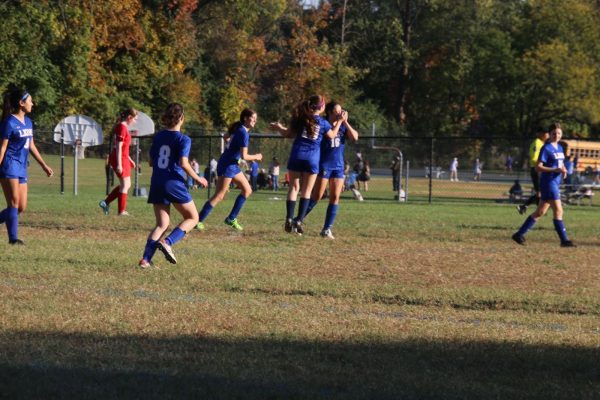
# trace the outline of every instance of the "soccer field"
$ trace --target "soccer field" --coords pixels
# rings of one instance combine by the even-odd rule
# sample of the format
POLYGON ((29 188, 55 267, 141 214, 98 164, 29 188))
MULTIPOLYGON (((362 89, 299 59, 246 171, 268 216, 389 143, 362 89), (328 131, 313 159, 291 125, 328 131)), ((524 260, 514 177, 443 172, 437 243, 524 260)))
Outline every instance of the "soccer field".
MULTIPOLYGON (((145 198, 130 197, 128 208, 133 217, 104 216, 97 204, 104 196, 104 162, 88 158, 79 162, 79 196, 72 196, 72 173, 67 171, 65 195, 58 194, 59 177, 44 178, 34 162, 31 169, 28 211, 21 217, 20 236, 27 246, 13 247, 0 240, 0 398, 167 398, 446 399, 485 398, 600 399, 600 221, 597 207, 570 206, 565 209, 565 225, 577 248, 561 249, 549 215, 529 234, 527 246, 517 246, 509 237, 525 219, 512 206, 487 202, 426 204, 422 202, 404 204, 394 201, 389 179, 373 179, 362 203, 344 193, 334 231, 337 239, 330 241, 318 237, 327 203, 320 203, 307 220, 307 233, 301 238, 284 233, 285 192, 258 191, 249 199, 239 217, 246 230, 239 234, 223 224, 238 191, 233 190, 208 218, 206 232, 192 232, 174 248, 179 264, 170 265, 159 251, 154 258, 160 269, 141 270, 136 267, 155 217, 145 198)), ((206 189, 193 192, 198 208, 206 199, 206 189)), ((141 186, 148 186, 150 169, 145 165, 141 186)), ((59 159, 46 157, 57 173, 59 159)), ((174 223, 181 219, 173 210, 174 223)))

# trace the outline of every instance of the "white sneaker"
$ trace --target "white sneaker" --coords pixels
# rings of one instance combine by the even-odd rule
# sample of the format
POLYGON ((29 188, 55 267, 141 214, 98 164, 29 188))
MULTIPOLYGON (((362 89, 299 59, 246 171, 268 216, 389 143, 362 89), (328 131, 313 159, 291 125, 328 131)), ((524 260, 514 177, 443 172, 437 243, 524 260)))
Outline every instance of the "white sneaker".
POLYGON ((335 238, 332 233, 331 229, 325 229, 321 231, 320 234, 321 237, 331 239, 335 239, 335 238))
POLYGON ((131 214, 130 214, 126 211, 124 211, 120 213, 117 215, 121 217, 126 216, 131 216, 131 214))

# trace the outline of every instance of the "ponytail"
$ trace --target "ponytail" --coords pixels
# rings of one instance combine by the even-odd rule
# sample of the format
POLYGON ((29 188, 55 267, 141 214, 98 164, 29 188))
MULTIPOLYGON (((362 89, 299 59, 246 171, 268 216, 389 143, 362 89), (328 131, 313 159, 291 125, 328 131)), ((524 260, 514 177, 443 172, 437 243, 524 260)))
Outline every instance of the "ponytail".
POLYGON ((13 87, 5 92, 3 98, 3 104, 1 121, 4 122, 11 114, 15 114, 19 111, 20 107, 20 102, 26 100, 30 95, 26 90, 13 87))
POLYGON ((118 124, 127 120, 128 117, 133 116, 131 117, 135 117, 138 115, 138 111, 136 109, 132 108, 128 108, 120 112, 118 116, 116 124, 117 123, 118 124))
POLYGON ((324 97, 317 95, 315 95, 297 105, 293 111, 290 126, 291 130, 298 136, 302 135, 306 131, 308 136, 313 139, 317 137, 319 132, 319 126, 314 114, 324 106, 325 102, 324 97))
POLYGON ((244 124, 246 118, 249 118, 256 113, 255 111, 249 108, 244 108, 240 114, 239 120, 235 122, 229 126, 227 132, 229 135, 233 134, 236 130, 244 124))

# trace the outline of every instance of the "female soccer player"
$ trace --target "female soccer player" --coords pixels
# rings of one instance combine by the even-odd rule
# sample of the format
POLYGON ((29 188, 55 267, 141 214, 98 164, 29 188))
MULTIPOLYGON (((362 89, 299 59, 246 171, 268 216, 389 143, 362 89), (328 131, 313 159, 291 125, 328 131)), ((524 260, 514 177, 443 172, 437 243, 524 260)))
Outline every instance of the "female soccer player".
POLYGON ((260 153, 252 155, 248 154, 249 136, 249 130, 255 126, 257 120, 257 116, 256 112, 247 108, 241 112, 239 120, 230 126, 227 133, 227 145, 217 164, 217 184, 215 193, 204 205, 199 214, 199 221, 196 228, 201 231, 205 229, 204 222, 215 206, 223 200, 232 182, 241 188, 241 192, 237 197, 233 207, 228 217, 224 221, 225 224, 240 232, 244 229, 237 220, 237 217, 247 199, 252 193, 252 189, 245 175, 241 170, 239 164, 240 160, 249 161, 262 161, 262 155, 260 153))
POLYGON ((28 173, 27 169, 29 152, 30 152, 49 177, 53 175, 52 169, 46 164, 36 148, 33 137, 33 128, 32 121, 25 115, 31 112, 33 105, 32 96, 27 91, 15 89, 5 93, 0 130, 1 135, 0 152, 0 181, 8 207, 0 212, 0 223, 6 223, 10 245, 24 245, 23 241, 18 238, 18 216, 27 208, 28 190, 28 173))
POLYGON ((118 198, 118 216, 128 216, 126 209, 128 191, 131 185, 131 170, 135 167, 135 163, 131 158, 129 154, 131 139, 128 127, 136 121, 138 112, 135 109, 131 108, 120 112, 117 124, 113 127, 114 141, 114 147, 111 152, 109 158, 109 162, 115 173, 119 179, 119 185, 114 188, 107 198, 99 202, 99 206, 103 210, 105 214, 109 214, 109 207, 111 202, 118 198))
POLYGON ((288 163, 287 168, 290 175, 290 182, 287 195, 285 232, 294 232, 302 236, 304 231, 303 226, 303 221, 309 205, 311 193, 319 170, 320 150, 321 142, 324 136, 331 139, 336 137, 342 123, 341 119, 336 121, 333 126, 325 119, 319 115, 325 110, 325 99, 321 96, 315 95, 299 104, 293 111, 289 129, 277 122, 270 123, 271 128, 277 131, 284 137, 295 138, 288 163), (298 192, 300 192, 300 203, 297 217, 293 219, 298 192))
POLYGON ((171 247, 183 238, 198 222, 198 215, 196 207, 186 187, 186 174, 203 187, 208 185, 206 179, 197 175, 188 161, 191 144, 190 138, 181 133, 180 129, 184 121, 184 111, 183 106, 177 103, 173 103, 168 106, 161 119, 161 123, 166 128, 155 135, 150 151, 149 165, 153 168, 148 203, 153 204, 156 221, 156 225, 148 237, 143 256, 139 263, 139 267, 146 268, 151 266, 151 261, 156 249, 161 250, 169 262, 176 264, 176 258, 171 247), (171 203, 184 219, 164 240, 160 239, 170 225, 170 207, 171 203))
POLYGON ((325 108, 325 112, 328 122, 333 125, 340 119, 342 122, 337 135, 332 139, 324 138, 321 143, 321 150, 319 166, 319 174, 312 192, 307 214, 314 208, 318 201, 322 198, 329 182, 329 203, 326 214, 324 225, 320 235, 325 238, 334 239, 331 229, 333 225, 338 211, 340 195, 344 186, 344 148, 346 140, 355 141, 358 139, 358 133, 348 122, 348 116, 347 112, 342 110, 341 105, 335 102, 329 102, 325 108))
POLYGON ((564 166, 564 154, 562 146, 558 143, 562 136, 562 131, 560 123, 556 122, 549 127, 550 139, 541 149, 537 163, 537 170, 540 174, 540 187, 541 193, 540 202, 535 212, 529 216, 519 230, 513 234, 512 238, 517 244, 525 245, 525 235, 535 224, 539 218, 545 215, 549 207, 552 208, 554 217, 553 221, 555 229, 560 239, 562 247, 575 247, 575 245, 569 240, 562 220, 563 212, 559 188, 562 178, 566 177, 566 169, 564 166))

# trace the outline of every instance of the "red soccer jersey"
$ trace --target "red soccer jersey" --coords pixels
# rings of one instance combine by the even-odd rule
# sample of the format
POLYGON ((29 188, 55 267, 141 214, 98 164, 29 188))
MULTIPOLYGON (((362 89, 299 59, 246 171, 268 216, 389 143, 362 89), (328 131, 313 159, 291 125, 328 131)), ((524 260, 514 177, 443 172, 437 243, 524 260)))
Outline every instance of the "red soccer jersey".
POLYGON ((114 138, 114 146, 111 152, 109 161, 112 168, 116 171, 118 163, 117 162, 117 151, 119 143, 122 142, 122 156, 121 163, 123 172, 119 177, 126 177, 131 176, 131 169, 132 167, 129 156, 131 139, 131 136, 125 123, 118 123, 113 130, 114 138))

